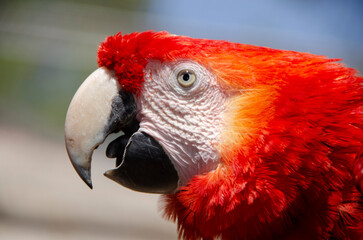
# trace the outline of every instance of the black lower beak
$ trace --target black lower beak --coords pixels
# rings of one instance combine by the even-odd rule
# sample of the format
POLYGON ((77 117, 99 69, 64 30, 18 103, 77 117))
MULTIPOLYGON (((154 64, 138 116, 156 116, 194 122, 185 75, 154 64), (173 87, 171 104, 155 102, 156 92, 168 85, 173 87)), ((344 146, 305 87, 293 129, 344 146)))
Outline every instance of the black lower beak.
POLYGON ((165 194, 174 193, 178 185, 178 175, 172 163, 161 146, 153 138, 147 134, 142 132, 136 132, 127 140, 128 137, 125 135, 111 142, 106 152, 107 156, 117 156, 117 163, 121 164, 115 169, 107 171, 104 175, 112 180, 126 187, 136 191, 152 193, 161 193, 165 194))

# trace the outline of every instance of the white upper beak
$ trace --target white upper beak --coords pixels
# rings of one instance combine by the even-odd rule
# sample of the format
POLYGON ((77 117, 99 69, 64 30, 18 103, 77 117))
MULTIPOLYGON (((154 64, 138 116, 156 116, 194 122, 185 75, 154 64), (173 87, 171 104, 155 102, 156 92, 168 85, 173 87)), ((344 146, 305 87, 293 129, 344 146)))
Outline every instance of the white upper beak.
POLYGON ((65 123, 65 142, 68 154, 75 169, 80 176, 90 188, 92 188, 91 175, 91 160, 94 149, 103 142, 109 133, 105 131, 112 109, 112 100, 119 94, 121 87, 113 73, 115 72, 102 67, 92 73, 82 84, 74 96, 68 110, 65 123))

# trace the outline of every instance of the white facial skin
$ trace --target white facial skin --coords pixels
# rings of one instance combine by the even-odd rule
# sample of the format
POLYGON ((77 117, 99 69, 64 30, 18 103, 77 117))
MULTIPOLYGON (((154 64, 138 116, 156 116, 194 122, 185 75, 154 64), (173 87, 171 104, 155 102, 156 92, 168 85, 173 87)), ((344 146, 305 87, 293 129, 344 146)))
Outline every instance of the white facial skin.
POLYGON ((185 185, 193 176, 214 170, 219 162, 220 157, 216 149, 220 136, 220 131, 222 127, 222 114, 225 108, 225 103, 228 96, 218 84, 214 75, 205 68, 199 64, 189 60, 182 60, 174 62, 169 62, 161 63, 160 61, 152 60, 148 62, 145 70, 143 90, 140 95, 136 97, 137 105, 139 111, 137 118, 140 123, 140 127, 139 131, 145 132, 155 138, 164 149, 173 163, 178 173, 180 180, 180 185, 185 185), (194 83, 188 87, 181 85, 178 81, 178 73, 184 70, 191 70, 195 73, 196 79, 194 83))

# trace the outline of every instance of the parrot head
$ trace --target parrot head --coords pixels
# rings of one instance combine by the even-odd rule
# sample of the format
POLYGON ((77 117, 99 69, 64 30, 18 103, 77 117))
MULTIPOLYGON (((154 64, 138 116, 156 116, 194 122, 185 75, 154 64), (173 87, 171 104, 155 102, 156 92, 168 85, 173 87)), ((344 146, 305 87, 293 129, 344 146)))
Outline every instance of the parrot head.
POLYGON ((363 134, 362 127, 363 97, 362 78, 357 75, 355 70, 344 66, 336 60, 310 54, 214 40, 197 39, 160 32, 147 31, 142 33, 118 34, 109 37, 100 45, 98 53, 98 69, 86 79, 74 96, 68 110, 65 126, 65 137, 67 152, 76 171, 91 189, 91 160, 93 151, 101 144, 109 134, 121 131, 125 133, 109 144, 106 151, 107 157, 116 158, 116 168, 106 172, 105 176, 130 189, 143 192, 164 194, 165 213, 168 218, 178 222, 181 238, 192 239, 220 237, 224 239, 270 239, 266 236, 292 237, 300 231, 307 237, 335 235, 347 230, 337 229, 341 216, 348 215, 361 220, 363 216, 362 210, 358 211, 360 194, 355 185, 362 186, 362 150, 363 134))

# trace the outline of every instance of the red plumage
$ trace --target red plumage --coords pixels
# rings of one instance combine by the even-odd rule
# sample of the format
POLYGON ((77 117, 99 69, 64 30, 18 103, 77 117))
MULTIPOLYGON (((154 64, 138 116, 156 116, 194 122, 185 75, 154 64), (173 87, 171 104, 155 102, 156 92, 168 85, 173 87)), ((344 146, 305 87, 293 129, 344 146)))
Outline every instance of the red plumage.
POLYGON ((363 202, 361 193, 357 189, 363 188, 363 123, 363 94, 362 77, 357 76, 356 71, 343 65, 336 60, 310 54, 279 50, 220 41, 195 39, 160 33, 147 32, 127 35, 123 37, 119 34, 109 38, 101 45, 99 52, 99 65, 114 69, 124 89, 136 93, 142 89, 143 69, 149 58, 164 61, 187 58, 202 64, 215 73, 220 83, 228 91, 243 90, 230 104, 238 111, 228 115, 229 121, 222 135, 227 140, 220 143, 221 163, 215 171, 195 177, 175 194, 164 196, 166 217, 178 222, 180 237, 187 239, 211 239, 218 236, 224 239, 363 239, 363 202))

